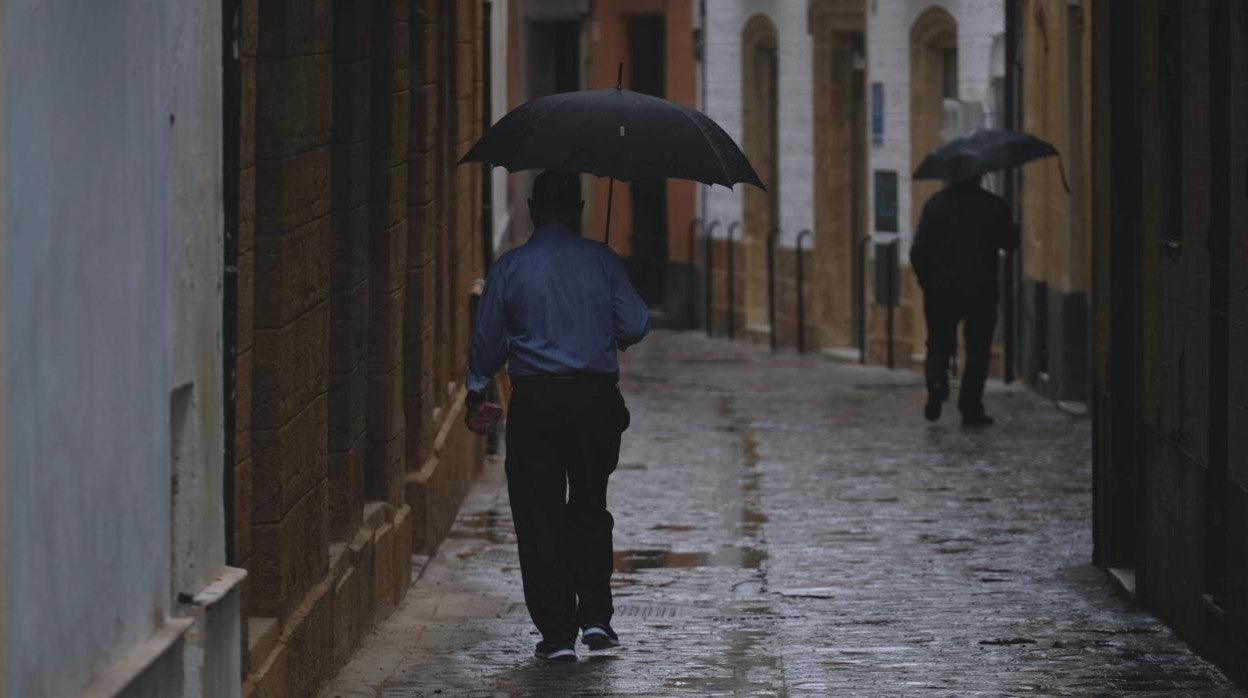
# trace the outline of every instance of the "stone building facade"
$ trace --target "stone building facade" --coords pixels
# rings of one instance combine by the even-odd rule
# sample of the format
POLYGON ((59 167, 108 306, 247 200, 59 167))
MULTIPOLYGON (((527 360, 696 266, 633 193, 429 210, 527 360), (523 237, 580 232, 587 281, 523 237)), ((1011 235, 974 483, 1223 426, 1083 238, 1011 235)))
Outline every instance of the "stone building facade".
POLYGON ((893 316, 893 354, 901 364, 922 356, 924 341, 920 293, 908 265, 908 247, 921 205, 939 184, 911 181, 909 174, 928 151, 959 130, 1000 122, 1004 23, 1002 0, 808 0, 804 2, 741 1, 705 3, 701 24, 705 39, 703 108, 739 142, 769 189, 711 189, 704 196, 703 216, 709 228, 710 307, 706 315, 710 331, 766 341, 773 333, 778 346, 792 346, 798 342, 797 245, 801 239, 803 343, 837 358, 882 363, 886 360, 889 316, 893 316), (878 245, 897 241, 899 304, 891 314, 876 292, 878 245), (947 124, 946 113, 956 105, 961 121, 947 124), (887 184, 886 195, 877 195, 876 185, 887 184))
POLYGON ((1093 338, 1094 538, 1096 563, 1112 569, 1140 601, 1240 681, 1248 681, 1248 422, 1248 365, 1241 359, 1248 347, 1248 140, 1248 10, 1247 2, 1144 0, 1139 2, 1091 3, 1093 114, 1091 148, 1093 201, 1091 295, 1093 338))
POLYGON ((1092 256, 1091 109, 1092 12, 1089 3, 1051 0, 1025 0, 1015 5, 1018 46, 1018 127, 1055 145, 1063 159, 1048 158, 1025 166, 1018 175, 1021 271, 1019 290, 1018 364, 1024 380, 1057 401, 1087 401, 1090 340, 1088 310, 1092 256))
POLYGON ((394 609, 410 581, 413 554, 430 553, 441 540, 482 459, 482 443, 462 428, 463 374, 470 328, 472 279, 483 276, 489 230, 482 225, 483 169, 455 164, 483 129, 484 71, 490 63, 482 39, 483 3, 430 0, 359 3, 324 0, 309 3, 243 1, 241 17, 241 92, 236 362, 233 442, 233 562, 250 573, 243 592, 245 695, 307 695, 339 666, 368 627, 394 609))

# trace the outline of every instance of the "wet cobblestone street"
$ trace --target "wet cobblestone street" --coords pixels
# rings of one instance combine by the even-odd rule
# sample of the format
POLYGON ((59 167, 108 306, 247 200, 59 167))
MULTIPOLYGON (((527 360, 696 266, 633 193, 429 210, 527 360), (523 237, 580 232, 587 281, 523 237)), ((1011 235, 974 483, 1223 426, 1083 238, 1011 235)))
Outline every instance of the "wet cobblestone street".
POLYGON ((854 366, 689 334, 657 332, 625 357, 623 387, 633 418, 608 497, 616 522, 615 625, 625 646, 610 653, 585 653, 575 665, 554 665, 531 658, 536 636, 525 610, 501 462, 491 461, 461 509, 455 529, 415 582, 402 606, 367 638, 323 696, 788 694, 1057 695, 1240 695, 1214 667, 1198 658, 1162 624, 1116 593, 1102 571, 1091 565, 1090 421, 1067 416, 1027 389, 990 382, 986 404, 998 425, 986 430, 963 430, 951 405, 935 425, 922 420, 922 380, 917 372, 854 366))

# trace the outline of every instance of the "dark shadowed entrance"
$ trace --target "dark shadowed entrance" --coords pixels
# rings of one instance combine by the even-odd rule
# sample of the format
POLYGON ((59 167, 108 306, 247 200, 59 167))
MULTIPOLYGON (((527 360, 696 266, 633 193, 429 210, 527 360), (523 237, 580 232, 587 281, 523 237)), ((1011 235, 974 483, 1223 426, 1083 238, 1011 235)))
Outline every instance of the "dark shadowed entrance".
MULTIPOLYGON (((631 209, 632 217, 630 274, 635 287, 651 307, 663 305, 666 293, 666 273, 668 262, 667 198, 665 181, 656 178, 634 180, 630 186, 631 209)), ((630 90, 666 98, 665 71, 666 31, 664 18, 660 16, 630 17, 627 22, 629 56, 630 90)))

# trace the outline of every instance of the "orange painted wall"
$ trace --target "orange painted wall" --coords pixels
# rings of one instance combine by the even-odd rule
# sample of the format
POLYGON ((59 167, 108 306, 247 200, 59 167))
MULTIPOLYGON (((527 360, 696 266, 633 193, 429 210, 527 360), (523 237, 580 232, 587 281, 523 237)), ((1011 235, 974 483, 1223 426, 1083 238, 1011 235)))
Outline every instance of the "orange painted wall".
MULTIPOLYGON (((627 31, 627 18, 661 15, 665 17, 666 41, 666 99, 696 107, 695 61, 693 42, 693 0, 596 0, 591 20, 597 27, 590 25, 584 89, 612 88, 616 83, 618 65, 624 62, 623 85, 627 89, 630 85, 627 31)), ((687 230, 694 216, 698 183, 682 180, 667 180, 667 223, 669 239, 669 260, 676 262, 687 261, 687 230)), ((611 226, 611 246, 624 256, 630 254, 629 234, 632 226, 629 188, 626 183, 615 182, 611 226)), ((609 181, 596 178, 591 189, 593 222, 584 236, 601 241, 605 226, 609 181)))

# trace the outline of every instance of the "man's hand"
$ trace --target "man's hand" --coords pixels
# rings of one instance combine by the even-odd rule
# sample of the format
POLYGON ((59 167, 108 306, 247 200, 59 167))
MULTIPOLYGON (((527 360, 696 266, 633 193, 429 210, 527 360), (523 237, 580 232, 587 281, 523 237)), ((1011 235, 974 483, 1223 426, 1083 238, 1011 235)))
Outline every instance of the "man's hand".
POLYGON ((473 432, 480 435, 487 435, 493 431, 502 414, 502 409, 500 405, 487 401, 483 393, 470 392, 466 400, 465 425, 473 432))

